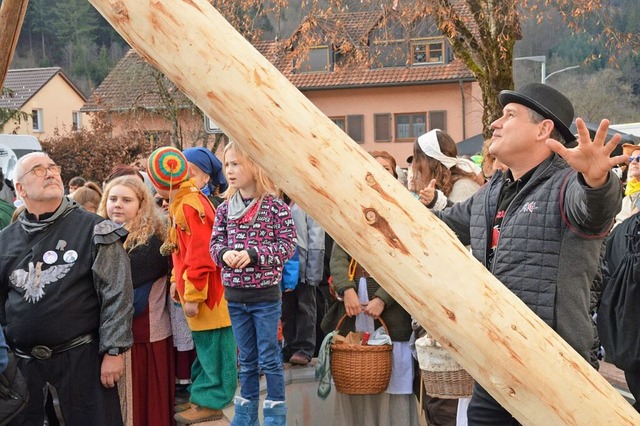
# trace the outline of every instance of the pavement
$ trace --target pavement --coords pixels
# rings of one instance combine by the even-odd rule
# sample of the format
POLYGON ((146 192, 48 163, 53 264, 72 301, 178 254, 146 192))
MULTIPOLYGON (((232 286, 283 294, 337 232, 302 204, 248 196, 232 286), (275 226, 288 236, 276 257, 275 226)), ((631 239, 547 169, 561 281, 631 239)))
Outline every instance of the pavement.
POLYGON ((619 369, 612 364, 600 361, 600 367, 599 372, 621 395, 631 404, 635 403, 635 400, 633 396, 629 391, 623 371, 619 369))
MULTIPOLYGON (((287 399, 289 410, 287 417, 287 423, 292 425, 329 424, 324 421, 328 412, 333 412, 333 395, 323 402, 316 394, 318 384, 315 378, 315 367, 318 360, 314 358, 307 366, 295 366, 284 362, 285 383, 287 387, 287 399)), ((197 423, 198 426, 221 426, 230 425, 230 420, 234 415, 234 405, 232 404, 223 409, 224 417, 220 420, 197 423)), ((260 381, 261 395, 260 408, 266 395, 266 383, 263 376, 260 381)), ((176 403, 186 402, 189 395, 185 392, 177 392, 176 403)), ((259 416, 262 424, 262 409, 259 409, 259 416)), ((240 392, 239 387, 236 394, 240 392)))
POLYGON ((599 372, 611 385, 620 390, 627 391, 629 390, 625 379, 624 372, 616 367, 612 364, 600 361, 600 367, 599 372))
MULTIPOLYGON (((328 405, 315 396, 315 390, 317 387, 314 376, 315 364, 318 361, 314 358, 308 366, 296 366, 286 363, 284 365, 286 385, 291 387, 287 392, 287 398, 292 397, 291 406, 302 405, 307 405, 307 412, 300 416, 299 421, 294 421, 293 424, 314 424, 318 418, 318 414, 313 412, 313 407, 309 408, 309 404, 315 405, 317 409, 324 413, 325 417, 327 412, 332 412, 332 405, 328 405), (310 395, 304 395, 301 401, 296 400, 304 394, 308 392, 307 387, 311 389, 310 395), (304 401, 305 403, 299 404, 304 401)), ((632 403, 634 400, 628 389, 623 371, 611 364, 601 361, 600 366, 599 373, 628 400, 632 403)), ((232 419, 234 414, 234 406, 232 404, 223 410, 225 415, 221 420, 198 423, 199 426, 223 426, 230 425, 230 419, 232 419)), ((185 394, 178 392, 176 400, 178 403, 183 402, 185 394)), ((289 413, 294 417, 299 417, 291 411, 289 413)), ((262 379, 261 382, 261 389, 265 386, 262 379)), ((261 398, 264 399, 264 391, 261 398)))

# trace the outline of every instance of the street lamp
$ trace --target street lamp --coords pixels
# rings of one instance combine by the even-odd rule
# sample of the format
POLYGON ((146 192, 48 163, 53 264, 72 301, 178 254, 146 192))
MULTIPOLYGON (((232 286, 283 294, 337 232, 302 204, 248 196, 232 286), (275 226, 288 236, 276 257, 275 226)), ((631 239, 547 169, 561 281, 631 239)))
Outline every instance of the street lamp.
POLYGON ((541 55, 539 56, 532 56, 518 57, 513 59, 514 61, 521 60, 529 60, 541 63, 541 83, 546 83, 547 79, 553 75, 572 69, 579 68, 579 65, 567 67, 553 72, 546 76, 546 56, 541 55))
POLYGON ((577 65, 576 66, 572 66, 561 69, 553 72, 549 74, 544 77, 544 81, 545 83, 547 79, 553 75, 569 70, 578 68, 581 66, 577 65))
POLYGON ((518 57, 513 59, 514 61, 521 60, 529 60, 542 63, 541 64, 541 83, 545 83, 546 79, 546 56, 541 55, 539 56, 532 56, 518 57))

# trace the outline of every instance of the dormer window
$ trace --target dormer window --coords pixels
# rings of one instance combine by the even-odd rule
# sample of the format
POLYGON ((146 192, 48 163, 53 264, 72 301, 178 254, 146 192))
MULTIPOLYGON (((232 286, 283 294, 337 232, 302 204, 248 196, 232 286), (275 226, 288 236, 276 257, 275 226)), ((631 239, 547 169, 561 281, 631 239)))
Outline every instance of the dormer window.
POLYGON ((406 40, 387 40, 385 41, 374 42, 374 51, 377 56, 377 60, 381 65, 383 67, 395 67, 404 66, 406 63, 406 40))
POLYGON ((330 51, 329 46, 317 46, 309 49, 308 58, 300 64, 298 68, 299 72, 327 72, 331 70, 330 51))
POLYGON ((405 66, 407 63, 407 41, 405 29, 400 21, 396 18, 389 16, 384 26, 375 29, 372 35, 371 53, 374 59, 374 64, 383 67, 394 67, 405 66))
POLYGON ((396 67, 417 65, 440 64, 447 62, 445 40, 434 21, 430 18, 417 20, 406 27, 394 16, 389 16, 383 25, 373 30, 371 34, 371 51, 373 67, 396 67))
POLYGON ((411 39, 411 61, 412 65, 435 63, 444 63, 444 38, 430 38, 428 39, 411 39))

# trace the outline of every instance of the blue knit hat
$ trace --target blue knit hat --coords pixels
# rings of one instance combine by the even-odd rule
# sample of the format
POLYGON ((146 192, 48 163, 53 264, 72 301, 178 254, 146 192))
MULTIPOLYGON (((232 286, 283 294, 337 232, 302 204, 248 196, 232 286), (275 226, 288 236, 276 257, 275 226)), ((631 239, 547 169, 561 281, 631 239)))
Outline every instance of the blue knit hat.
POLYGON ((192 163, 202 170, 205 173, 210 176, 210 180, 208 184, 208 189, 210 194, 215 194, 215 187, 218 186, 220 193, 224 192, 228 186, 226 179, 223 173, 223 169, 221 161, 208 149, 201 147, 194 147, 183 150, 183 153, 188 162, 192 163))

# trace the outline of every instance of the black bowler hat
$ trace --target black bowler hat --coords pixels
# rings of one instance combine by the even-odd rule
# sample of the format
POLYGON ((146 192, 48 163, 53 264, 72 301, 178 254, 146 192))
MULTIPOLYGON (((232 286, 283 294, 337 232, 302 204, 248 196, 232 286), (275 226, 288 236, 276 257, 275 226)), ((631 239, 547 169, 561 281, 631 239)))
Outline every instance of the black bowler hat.
POLYGON ((535 111, 541 115, 546 119, 551 119, 564 138, 567 143, 576 139, 569 128, 574 118, 574 110, 570 100, 558 91, 547 85, 540 83, 530 83, 516 91, 506 90, 501 91, 499 95, 499 101, 503 107, 510 103, 515 103, 523 105, 535 111))

